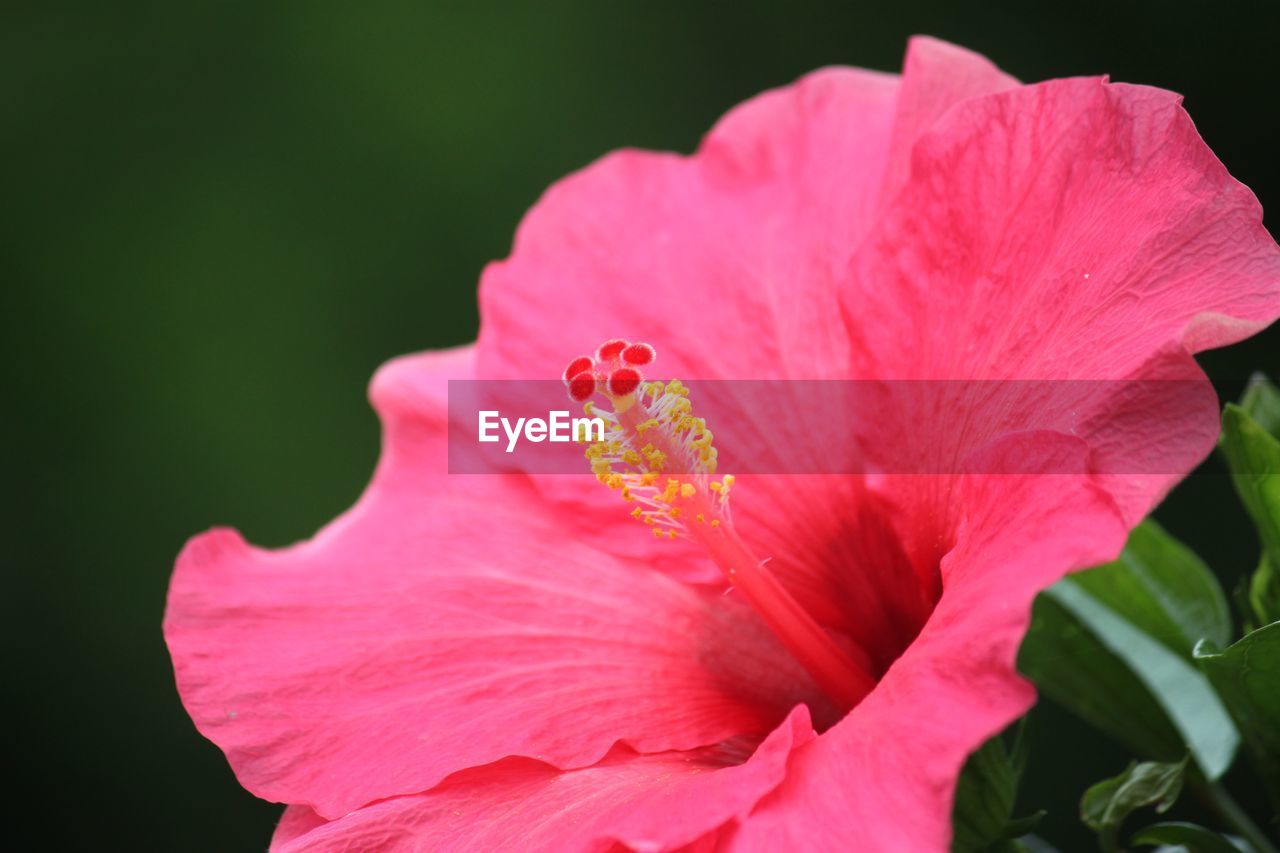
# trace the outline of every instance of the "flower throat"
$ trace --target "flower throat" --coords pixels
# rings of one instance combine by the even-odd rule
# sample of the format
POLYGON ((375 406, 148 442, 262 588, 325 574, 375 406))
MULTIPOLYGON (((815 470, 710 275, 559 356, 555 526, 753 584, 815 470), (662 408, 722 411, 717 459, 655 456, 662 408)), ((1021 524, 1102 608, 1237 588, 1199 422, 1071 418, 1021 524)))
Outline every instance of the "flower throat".
POLYGON ((654 362, 657 353, 649 344, 612 340, 601 345, 593 357, 576 357, 562 375, 571 399, 583 404, 587 416, 601 418, 607 426, 603 441, 591 443, 585 454, 597 479, 634 505, 631 515, 649 527, 656 538, 686 538, 695 541, 719 567, 727 580, 828 696, 845 711, 855 706, 875 685, 874 679, 807 613, 735 532, 730 511, 730 495, 735 483, 731 473, 717 478, 717 452, 705 420, 694 415, 688 388, 679 381, 645 381, 640 369, 654 362), (608 409, 592 401, 598 395, 608 403, 608 409))

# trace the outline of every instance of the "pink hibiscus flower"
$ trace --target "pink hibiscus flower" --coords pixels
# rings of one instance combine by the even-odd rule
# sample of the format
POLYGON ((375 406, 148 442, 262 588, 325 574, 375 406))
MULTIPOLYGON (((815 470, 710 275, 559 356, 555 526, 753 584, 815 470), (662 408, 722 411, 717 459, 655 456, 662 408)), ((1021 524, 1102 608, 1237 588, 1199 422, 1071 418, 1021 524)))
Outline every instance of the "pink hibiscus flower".
MULTIPOLYGON (((891 385, 858 450, 885 459, 925 456, 955 466, 954 474, 740 477, 730 500, 668 423, 657 427, 676 456, 668 468, 720 527, 663 517, 678 538, 652 537, 594 477, 447 474, 447 379, 554 379, 571 358, 617 336, 654 343, 666 374, 688 379, 1200 379, 1191 353, 1248 337, 1280 314, 1280 252, 1262 227, 1258 202, 1210 154, 1171 92, 1086 77, 1022 86, 980 57, 927 38, 912 41, 902 76, 827 68, 733 109, 691 157, 623 150, 554 185, 521 224, 511 257, 486 269, 481 286, 482 331, 476 346, 394 360, 375 376, 370 395, 384 425, 384 456, 358 504, 311 540, 279 551, 256 550, 228 529, 195 537, 178 558, 164 625, 183 701, 201 731, 222 748, 246 789, 289 806, 272 842, 274 850, 711 848, 940 850, 948 846, 954 782, 968 753, 1031 706, 1035 692, 1013 669, 1033 595, 1069 571, 1113 558, 1133 525, 1210 449, 1217 427, 1213 394, 1163 409, 1158 390, 1140 400, 1104 398, 1039 419, 1047 400, 1023 400, 1006 430, 973 435, 904 383, 891 385)), ((811 426, 761 412, 758 427, 769 441, 805 449, 811 426)))

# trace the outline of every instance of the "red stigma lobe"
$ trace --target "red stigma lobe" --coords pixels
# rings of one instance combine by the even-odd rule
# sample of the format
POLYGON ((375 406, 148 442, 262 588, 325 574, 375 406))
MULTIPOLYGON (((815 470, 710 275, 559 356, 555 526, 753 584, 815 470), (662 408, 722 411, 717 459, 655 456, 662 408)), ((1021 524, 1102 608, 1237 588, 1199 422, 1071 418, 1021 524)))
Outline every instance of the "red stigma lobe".
POLYGON ((591 370, 594 364, 590 357, 582 356, 571 361, 562 374, 563 381, 568 384, 578 375, 591 370))
POLYGON ((628 342, 621 339, 614 339, 601 344, 597 351, 597 358, 603 362, 608 362, 617 358, 622 351, 628 347, 628 342))
POLYGON ((584 402, 592 396, 596 389, 596 376, 587 370, 573 377, 568 383, 568 393, 571 399, 577 402, 584 402))
POLYGON ((626 347, 621 351, 621 359, 628 364, 638 366, 646 365, 654 361, 656 353, 653 347, 645 343, 636 342, 626 347))
POLYGON ((610 394, 616 397, 624 397, 634 392, 639 386, 642 379, 641 374, 635 369, 628 367, 623 367, 613 372, 608 378, 608 387, 610 394))

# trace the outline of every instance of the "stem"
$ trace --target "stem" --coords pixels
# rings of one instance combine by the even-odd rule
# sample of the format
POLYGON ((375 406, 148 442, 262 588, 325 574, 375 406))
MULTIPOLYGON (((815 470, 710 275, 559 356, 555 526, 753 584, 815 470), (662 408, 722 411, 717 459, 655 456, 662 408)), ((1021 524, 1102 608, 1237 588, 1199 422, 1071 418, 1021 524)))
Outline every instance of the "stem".
POLYGON ((1208 783, 1200 786, 1200 792, 1218 815, 1234 831, 1247 840, 1257 853, 1280 853, 1276 846, 1222 786, 1216 783, 1208 783))

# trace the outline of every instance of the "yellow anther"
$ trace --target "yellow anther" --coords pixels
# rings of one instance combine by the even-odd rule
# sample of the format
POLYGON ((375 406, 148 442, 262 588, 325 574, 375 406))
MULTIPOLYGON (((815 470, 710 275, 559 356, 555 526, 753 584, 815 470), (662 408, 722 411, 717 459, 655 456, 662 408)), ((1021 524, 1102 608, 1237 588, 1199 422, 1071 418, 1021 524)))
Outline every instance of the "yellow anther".
POLYGON ((694 415, 688 387, 676 379, 666 382, 647 381, 639 394, 629 395, 627 407, 642 406, 638 417, 629 423, 618 399, 612 398, 616 412, 609 412, 589 401, 582 407, 589 417, 605 417, 607 438, 593 442, 588 431, 584 455, 598 480, 635 505, 627 511, 634 518, 653 529, 655 538, 674 539, 687 533, 687 525, 694 523, 720 527, 719 511, 698 513, 692 522, 692 505, 683 502, 697 500, 703 483, 720 498, 719 506, 723 507, 734 478, 727 476, 713 482, 706 476, 716 472, 717 452, 705 419, 694 415), (652 399, 652 408, 640 401, 652 399))
POLYGON ((672 503, 676 498, 679 493, 681 484, 677 480, 669 479, 661 498, 665 503, 672 503))

